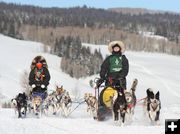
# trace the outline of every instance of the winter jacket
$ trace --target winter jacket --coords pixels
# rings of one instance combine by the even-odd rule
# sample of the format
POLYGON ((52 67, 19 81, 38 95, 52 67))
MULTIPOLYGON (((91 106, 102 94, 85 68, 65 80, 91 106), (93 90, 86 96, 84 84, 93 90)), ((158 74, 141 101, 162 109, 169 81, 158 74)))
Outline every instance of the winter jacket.
POLYGON ((42 80, 39 80, 39 81, 35 79, 36 75, 36 70, 37 68, 32 69, 29 75, 29 85, 32 86, 34 84, 37 86, 45 85, 46 88, 49 84, 50 79, 50 75, 48 69, 45 67, 42 68, 43 72, 43 76, 44 76, 42 80))
POLYGON ((121 53, 116 53, 115 55, 115 53, 111 55, 106 58, 104 62, 103 62, 101 66, 100 75, 101 79, 102 79, 106 80, 110 78, 115 79, 115 80, 122 79, 123 82, 122 83, 125 89, 126 87, 126 77, 129 71, 129 64, 128 60, 125 55, 121 55, 121 53), (110 69, 115 66, 112 65, 114 61, 116 64, 116 61, 111 60, 115 57, 117 57, 121 59, 120 61, 117 61, 119 67, 117 68, 110 69), (112 70, 114 69, 115 71, 112 70))

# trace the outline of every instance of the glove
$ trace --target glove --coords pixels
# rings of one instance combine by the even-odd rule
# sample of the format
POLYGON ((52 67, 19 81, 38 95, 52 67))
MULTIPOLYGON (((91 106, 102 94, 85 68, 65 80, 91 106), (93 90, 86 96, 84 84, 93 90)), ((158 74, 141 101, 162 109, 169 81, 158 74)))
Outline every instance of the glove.
POLYGON ((101 78, 99 79, 98 79, 96 83, 96 87, 99 88, 104 81, 105 80, 101 78))
POLYGON ((37 86, 34 84, 33 83, 31 87, 34 88, 37 86))
POLYGON ((43 85, 42 83, 41 88, 43 88, 44 90, 45 86, 44 83, 43 85))

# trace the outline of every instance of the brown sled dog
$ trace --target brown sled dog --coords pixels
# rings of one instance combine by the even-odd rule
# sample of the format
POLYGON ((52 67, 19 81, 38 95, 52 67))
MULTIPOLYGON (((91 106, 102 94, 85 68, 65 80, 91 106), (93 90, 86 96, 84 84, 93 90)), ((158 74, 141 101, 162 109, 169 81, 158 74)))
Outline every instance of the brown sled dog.
POLYGON ((87 105, 87 112, 91 112, 89 113, 94 117, 92 118, 97 119, 97 114, 98 102, 95 96, 92 95, 92 93, 85 93, 84 98, 85 101, 87 105))

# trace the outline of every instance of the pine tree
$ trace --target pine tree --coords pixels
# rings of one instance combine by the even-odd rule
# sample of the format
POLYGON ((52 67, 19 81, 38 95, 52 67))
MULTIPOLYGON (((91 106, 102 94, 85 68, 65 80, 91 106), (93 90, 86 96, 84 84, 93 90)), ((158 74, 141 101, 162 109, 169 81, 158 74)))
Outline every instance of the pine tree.
POLYGON ((15 24, 12 22, 10 25, 9 31, 8 34, 9 36, 14 37, 16 36, 15 28, 15 24))

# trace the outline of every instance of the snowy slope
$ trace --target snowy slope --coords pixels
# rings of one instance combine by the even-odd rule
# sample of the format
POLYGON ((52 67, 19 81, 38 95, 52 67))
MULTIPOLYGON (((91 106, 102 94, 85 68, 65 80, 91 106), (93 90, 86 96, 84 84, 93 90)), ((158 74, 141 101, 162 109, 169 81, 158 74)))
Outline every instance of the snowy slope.
POLYGON ((11 97, 18 93, 16 92, 19 91, 20 91, 19 81, 19 77, 23 70, 28 69, 29 65, 30 64, 35 53, 38 53, 42 51, 42 44, 39 43, 29 42, 28 43, 24 41, 17 40, 7 37, 0 35, 0 64, 1 62, 0 71, 0 93, 7 97, 11 97))
MULTIPOLYGON (((127 78, 128 82, 128 88, 130 88, 131 83, 134 78, 138 78, 139 82, 136 94, 138 99, 144 98, 146 89, 150 87, 160 91, 162 103, 161 122, 160 126, 151 126, 148 121, 144 118, 141 103, 138 103, 135 111, 134 122, 131 124, 127 124, 123 127, 115 126, 112 119, 104 122, 98 122, 93 120, 86 112, 86 105, 82 105, 67 118, 50 116, 50 117, 43 116, 40 120, 30 116, 26 119, 17 119, 12 109, 0 109, 0 130, 2 134, 30 134, 34 133, 41 134, 51 134, 49 133, 58 134, 60 133, 65 134, 89 134, 93 133, 98 134, 111 134, 109 133, 117 134, 121 133, 132 134, 137 134, 141 133, 148 134, 164 134, 164 120, 168 118, 180 118, 180 87, 179 83, 180 79, 179 75, 180 57, 161 54, 156 54, 140 52, 127 52, 125 53, 129 60, 130 66, 130 71, 127 78)), ((37 55, 41 54, 45 57, 49 66, 51 77, 49 91, 54 90, 56 84, 62 85, 69 91, 77 90, 82 96, 84 92, 94 92, 94 90, 89 87, 89 80, 98 76, 98 75, 76 80, 63 73, 59 68, 60 62, 60 58, 56 56, 44 53, 43 54, 42 44, 33 42, 16 40, 2 35, 0 35, 0 94, 4 95, 7 99, 14 97, 21 89, 19 82, 20 77, 23 71, 25 70, 29 71, 29 67, 33 58, 37 55)), ((91 51, 93 51, 100 48, 104 58, 108 53, 107 46, 98 45, 82 44, 91 47, 91 51)), ((77 104, 73 104, 73 108, 77 106, 77 104)))
MULTIPOLYGON (((140 98, 144 98, 142 97, 145 96, 145 90, 148 88, 152 88, 156 91, 160 90, 162 100, 165 105, 169 104, 176 103, 180 104, 180 83, 179 85, 180 78, 179 73, 180 75, 180 70, 178 69, 180 66, 180 57, 178 56, 173 56, 165 54, 152 53, 142 52, 131 52, 129 51, 124 53, 129 60, 130 67, 129 74, 127 77, 127 82, 129 89, 134 78, 138 78, 139 82, 137 94, 140 98)), ((106 45, 98 45, 84 44, 84 46, 88 47, 88 45, 91 49, 91 51, 94 51, 95 49, 99 50, 100 49, 103 56, 104 58, 109 53, 106 45)))
POLYGON ((56 56, 44 53, 43 52, 43 44, 39 43, 32 42, 26 41, 22 41, 14 39, 0 35, 0 42, 1 40, 0 47, 0 64, 1 62, 0 69, 0 92, 4 97, 9 99, 18 94, 16 93, 22 92, 22 89, 20 85, 20 79, 22 74, 25 70, 29 72, 30 72, 30 65, 32 61, 35 56, 40 55, 44 56, 47 61, 49 68, 51 76, 51 79, 49 89, 50 91, 55 89, 55 85, 63 85, 68 89, 72 89, 76 86, 77 80, 70 78, 69 75, 65 74, 59 69, 60 65, 60 58, 56 56))

